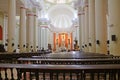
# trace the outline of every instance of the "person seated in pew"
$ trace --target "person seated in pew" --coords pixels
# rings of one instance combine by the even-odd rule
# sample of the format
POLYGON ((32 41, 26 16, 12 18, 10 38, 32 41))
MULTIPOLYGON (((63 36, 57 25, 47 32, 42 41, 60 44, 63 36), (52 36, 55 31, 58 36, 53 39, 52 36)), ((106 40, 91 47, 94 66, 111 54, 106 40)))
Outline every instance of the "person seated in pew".
POLYGON ((45 51, 43 47, 42 47, 41 51, 45 52, 43 51, 45 51))

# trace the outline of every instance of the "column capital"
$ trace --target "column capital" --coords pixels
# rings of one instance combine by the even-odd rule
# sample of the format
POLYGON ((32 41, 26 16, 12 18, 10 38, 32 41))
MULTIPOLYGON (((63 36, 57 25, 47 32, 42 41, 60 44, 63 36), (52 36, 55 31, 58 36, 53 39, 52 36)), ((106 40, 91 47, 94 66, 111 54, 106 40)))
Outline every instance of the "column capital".
POLYGON ((85 14, 83 10, 82 12, 80 12, 79 11, 78 16, 80 15, 84 15, 85 14))
POLYGON ((27 14, 27 16, 34 16, 34 14, 27 14))
POLYGON ((27 12, 27 16, 36 16, 38 15, 34 12, 29 10, 27 12))
POLYGON ((28 9, 25 7, 21 6, 20 9, 28 9))

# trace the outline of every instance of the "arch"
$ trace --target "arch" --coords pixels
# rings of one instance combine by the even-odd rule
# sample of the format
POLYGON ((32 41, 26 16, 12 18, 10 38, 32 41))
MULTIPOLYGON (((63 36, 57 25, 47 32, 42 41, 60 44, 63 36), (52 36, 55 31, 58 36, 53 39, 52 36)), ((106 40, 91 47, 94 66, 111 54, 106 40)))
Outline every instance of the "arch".
POLYGON ((4 39, 3 38, 3 34, 2 27, 0 24, 0 40, 4 39))

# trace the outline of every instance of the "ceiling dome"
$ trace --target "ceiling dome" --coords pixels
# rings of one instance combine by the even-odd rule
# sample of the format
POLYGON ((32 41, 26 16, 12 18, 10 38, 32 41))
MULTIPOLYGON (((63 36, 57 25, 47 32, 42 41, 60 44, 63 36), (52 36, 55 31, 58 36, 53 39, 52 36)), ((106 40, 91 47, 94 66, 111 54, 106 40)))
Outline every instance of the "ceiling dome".
POLYGON ((56 27, 61 29, 62 28, 66 28, 71 27, 72 23, 70 17, 68 15, 62 14, 64 15, 59 15, 55 17, 54 18, 51 22, 52 25, 53 23, 54 27, 56 27))
POLYGON ((69 31, 71 27, 73 27, 72 23, 73 24, 72 20, 75 18, 75 14, 76 14, 74 9, 69 6, 64 4, 59 4, 61 5, 56 5, 51 8, 48 12, 48 16, 50 20, 51 23, 50 28, 52 28, 52 30, 58 31, 62 32, 60 31, 65 32, 67 31, 68 33, 68 29, 69 31))
POLYGON ((74 0, 46 0, 47 2, 54 3, 69 3, 73 1, 74 0))

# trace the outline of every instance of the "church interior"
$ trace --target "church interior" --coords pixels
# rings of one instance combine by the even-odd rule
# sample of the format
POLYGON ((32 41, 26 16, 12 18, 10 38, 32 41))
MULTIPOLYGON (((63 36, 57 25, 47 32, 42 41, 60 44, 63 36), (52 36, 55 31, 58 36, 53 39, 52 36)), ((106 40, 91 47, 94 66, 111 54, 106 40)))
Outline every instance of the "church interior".
POLYGON ((120 21, 120 0, 0 0, 0 80, 120 80, 120 21))

